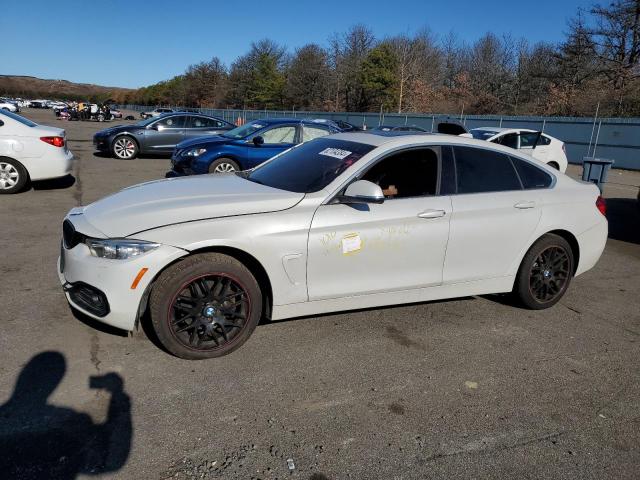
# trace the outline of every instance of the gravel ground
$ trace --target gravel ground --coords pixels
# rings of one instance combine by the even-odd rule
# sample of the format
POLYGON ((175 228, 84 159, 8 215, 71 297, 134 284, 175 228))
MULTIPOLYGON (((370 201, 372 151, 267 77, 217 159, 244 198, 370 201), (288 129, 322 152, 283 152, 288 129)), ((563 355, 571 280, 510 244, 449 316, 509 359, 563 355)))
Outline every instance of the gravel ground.
POLYGON ((2 281, 0 299, 0 468, 6 478, 86 478, 99 473, 105 478, 305 479, 546 478, 638 478, 640 435, 640 349, 640 214, 636 202, 640 173, 613 171, 605 192, 609 200, 610 238, 597 268, 577 278, 562 301, 549 311, 536 312, 519 309, 502 297, 490 296, 376 309, 276 322, 259 326, 248 343, 231 355, 213 361, 187 362, 167 355, 142 335, 128 337, 74 315, 64 299, 55 270, 62 218, 71 207, 88 203, 128 185, 162 177, 169 164, 168 158, 145 158, 124 162, 94 155, 90 137, 106 124, 56 121, 51 111, 26 110, 23 114, 41 123, 65 126, 76 161, 72 179, 40 183, 22 194, 0 197, 0 273, 2 281))

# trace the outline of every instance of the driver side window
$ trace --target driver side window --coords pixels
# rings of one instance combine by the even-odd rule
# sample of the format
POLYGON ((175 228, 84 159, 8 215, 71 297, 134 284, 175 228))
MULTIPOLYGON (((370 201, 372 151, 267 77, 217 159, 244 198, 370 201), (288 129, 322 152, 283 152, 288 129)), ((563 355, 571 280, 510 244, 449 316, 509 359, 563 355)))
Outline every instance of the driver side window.
POLYGON ((262 133, 261 137, 262 136, 265 144, 275 144, 290 143, 294 143, 295 138, 296 126, 279 126, 270 129, 262 133))
POLYGON ((438 182, 438 150, 431 148, 414 148, 393 154, 383 159, 370 168, 361 178, 375 183, 381 187, 386 199, 428 196, 436 195, 438 182))

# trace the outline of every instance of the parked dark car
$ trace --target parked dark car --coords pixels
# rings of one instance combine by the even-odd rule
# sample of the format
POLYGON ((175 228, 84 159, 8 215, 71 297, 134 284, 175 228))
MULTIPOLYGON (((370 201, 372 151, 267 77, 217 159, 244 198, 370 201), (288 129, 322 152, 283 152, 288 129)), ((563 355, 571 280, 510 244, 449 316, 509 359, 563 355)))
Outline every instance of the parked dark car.
POLYGON ((414 125, 407 125, 395 126, 385 125, 381 125, 371 129, 372 131, 395 132, 409 132, 424 133, 428 133, 429 131, 421 127, 414 125))
POLYGON ((363 130, 361 128, 342 120, 324 119, 311 119, 315 123, 319 123, 332 126, 338 129, 343 132, 359 131, 363 130))
POLYGON ((265 119, 251 122, 220 135, 184 141, 177 145, 172 158, 172 169, 167 175, 168 177, 211 173, 224 173, 249 169, 298 144, 341 131, 334 126, 308 120, 292 119, 265 119))
POLYGON ((233 129, 234 125, 218 118, 202 114, 188 113, 173 113, 143 120, 133 124, 115 126, 98 132, 94 135, 93 142, 96 150, 108 153, 118 159, 134 159, 139 153, 146 154, 171 154, 175 146, 184 140, 221 133, 233 129))

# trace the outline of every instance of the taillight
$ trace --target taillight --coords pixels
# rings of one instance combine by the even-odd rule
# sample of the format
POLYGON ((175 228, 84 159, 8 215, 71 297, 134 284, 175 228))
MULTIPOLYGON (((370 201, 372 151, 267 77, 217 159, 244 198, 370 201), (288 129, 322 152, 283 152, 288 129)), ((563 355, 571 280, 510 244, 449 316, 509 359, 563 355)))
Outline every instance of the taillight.
POLYGON ((50 136, 48 137, 40 137, 40 141, 41 140, 47 143, 56 147, 64 147, 65 143, 65 141, 64 137, 56 136, 50 136))
POLYGON ((605 199, 601 196, 598 196, 596 200, 596 206, 602 215, 606 216, 606 203, 605 199))

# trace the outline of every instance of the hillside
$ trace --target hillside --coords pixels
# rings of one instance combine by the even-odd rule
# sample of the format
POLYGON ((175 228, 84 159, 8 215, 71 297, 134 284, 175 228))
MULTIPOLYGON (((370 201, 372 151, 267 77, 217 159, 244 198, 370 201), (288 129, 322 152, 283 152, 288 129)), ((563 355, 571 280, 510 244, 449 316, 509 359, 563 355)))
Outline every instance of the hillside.
POLYGON ((119 100, 135 90, 123 88, 102 86, 93 84, 76 83, 65 80, 47 79, 42 79, 30 76, 8 75, 0 75, 0 95, 30 98, 80 99, 90 99, 94 100, 105 99, 109 97, 119 100))

